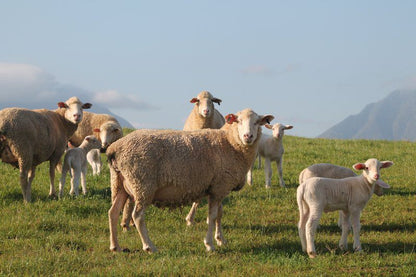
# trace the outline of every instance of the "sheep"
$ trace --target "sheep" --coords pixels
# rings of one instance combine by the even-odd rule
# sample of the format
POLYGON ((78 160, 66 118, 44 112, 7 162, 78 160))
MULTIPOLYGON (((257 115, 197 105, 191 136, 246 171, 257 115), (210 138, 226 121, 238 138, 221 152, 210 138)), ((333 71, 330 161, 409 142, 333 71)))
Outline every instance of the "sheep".
POLYGON ((68 139, 72 136, 83 117, 83 109, 87 109, 93 106, 89 103, 83 103, 76 97, 71 97, 65 102, 58 102, 59 108, 53 111, 44 109, 36 110, 32 110, 21 108, 6 108, 0 111, 0 156, 4 162, 8 163, 20 170, 20 181, 24 202, 26 203, 31 201, 31 185, 34 178, 37 166, 45 161, 49 161, 50 189, 49 196, 54 198, 55 194, 54 178, 55 180, 55 168, 65 150, 68 139))
MULTIPOLYGON (((283 142, 284 130, 288 130, 294 127, 291 125, 284 125, 280 123, 277 123, 272 126, 268 124, 265 125, 265 127, 273 131, 272 136, 268 135, 263 135, 259 142, 258 147, 259 165, 260 167, 260 163, 261 157, 265 157, 265 164, 264 168, 265 174, 265 184, 266 188, 270 188, 272 175, 271 161, 275 161, 277 166, 277 170, 279 177, 279 182, 281 187, 286 187, 283 179, 282 162, 282 158, 284 153, 283 142)), ((247 174, 247 183, 252 186, 252 169, 251 167, 247 174)))
POLYGON ((81 178, 82 191, 84 195, 87 193, 86 184, 87 162, 86 156, 89 151, 93 149, 99 149, 101 146, 101 142, 93 135, 89 135, 91 136, 87 136, 79 147, 68 149, 65 155, 63 164, 62 169, 62 173, 59 185, 59 197, 61 198, 63 195, 63 191, 65 184, 65 180, 67 172, 70 171, 71 179, 71 185, 70 194, 78 196, 79 192, 79 182, 81 178))
POLYGON ((188 131, 203 129, 208 128, 214 129, 218 129, 222 127, 225 123, 224 118, 218 110, 214 108, 214 103, 220 104, 223 101, 214 97, 210 92, 206 91, 201 91, 197 97, 191 99, 190 102, 195 104, 185 123, 183 130, 188 131))
POLYGON ((101 169, 102 165, 101 158, 100 150, 98 149, 93 149, 88 152, 86 157, 88 162, 91 166, 93 171, 93 176, 98 175, 101 173, 101 169))
POLYGON ((106 114, 98 114, 87 112, 85 112, 83 121, 79 125, 78 129, 76 131, 70 139, 71 144, 77 148, 83 141, 86 136, 91 135, 95 135, 101 141, 102 145, 102 149, 105 150, 110 144, 123 136, 122 128, 117 120, 113 116, 106 114))
MULTIPOLYGON (((373 194, 375 182, 380 179, 380 169, 392 166, 394 162, 388 161, 382 161, 372 158, 363 163, 357 163, 352 166, 355 170, 363 170, 362 175, 340 179, 317 177, 313 177, 306 180, 297 188, 297 200, 300 216, 298 227, 302 248, 308 254, 310 258, 316 258, 316 253, 314 239, 315 234, 322 212, 328 212, 338 210, 343 211, 342 233, 339 246, 343 250, 347 250, 347 238, 351 222, 352 224, 354 241, 353 247, 356 252, 362 250, 359 238, 360 226, 360 216, 361 212, 373 194)), ((389 186, 382 181, 379 185, 389 188, 389 186)))
MULTIPOLYGON (((214 129, 220 129, 225 123, 224 118, 218 110, 214 108, 214 103, 220 104, 223 101, 219 99, 212 96, 212 94, 207 91, 201 91, 196 98, 192 98, 190 102, 195 104, 185 123, 183 130, 188 131, 198 130, 207 128, 214 129)), ((198 202, 194 202, 186 218, 187 225, 189 226, 194 224, 194 219, 197 208, 199 204, 198 202)), ((122 220, 122 225, 127 225, 122 220)))
POLYGON ((108 212, 110 232, 110 250, 115 251, 121 251, 117 238, 117 224, 119 215, 128 197, 133 197, 135 205, 132 215, 135 225, 140 235, 144 250, 151 253, 157 250, 149 238, 144 218, 146 208, 151 204, 161 207, 167 206, 176 207, 197 201, 204 197, 208 197, 208 230, 204 241, 207 251, 213 251, 213 229, 215 224, 215 240, 219 246, 225 243, 221 229, 222 207, 222 201, 231 191, 240 189, 244 186, 246 173, 251 165, 256 153, 258 140, 261 135, 261 126, 273 119, 272 115, 258 116, 252 109, 247 109, 235 114, 226 115, 226 124, 219 130, 208 129, 192 131, 146 130, 137 130, 110 145, 106 152, 109 163, 112 199, 112 205, 108 212))

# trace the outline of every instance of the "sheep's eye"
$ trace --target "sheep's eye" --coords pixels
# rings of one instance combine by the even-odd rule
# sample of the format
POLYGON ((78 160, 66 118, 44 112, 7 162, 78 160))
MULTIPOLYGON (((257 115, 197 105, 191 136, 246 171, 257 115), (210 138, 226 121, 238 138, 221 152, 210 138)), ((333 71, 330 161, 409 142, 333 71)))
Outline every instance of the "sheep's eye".
POLYGON ((368 170, 368 167, 366 165, 365 170, 368 170))

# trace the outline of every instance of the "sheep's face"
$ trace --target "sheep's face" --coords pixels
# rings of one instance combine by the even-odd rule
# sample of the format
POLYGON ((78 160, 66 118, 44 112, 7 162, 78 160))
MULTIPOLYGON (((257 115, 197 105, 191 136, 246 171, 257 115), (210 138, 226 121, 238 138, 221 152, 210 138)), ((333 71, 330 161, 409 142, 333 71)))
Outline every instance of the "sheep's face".
POLYGON ((71 122, 75 124, 77 124, 81 122, 83 115, 83 109, 88 109, 93 105, 89 103, 87 103, 83 104, 77 97, 73 97, 64 102, 59 102, 57 107, 66 109, 65 112, 65 118, 71 122))
POLYGON ((284 130, 292 129, 294 127, 291 125, 285 125, 278 123, 277 123, 273 125, 266 124, 265 127, 272 130, 272 133, 273 137, 278 139, 284 136, 284 130))
POLYGON ((212 94, 206 91, 202 91, 196 98, 191 99, 190 103, 195 103, 195 104, 198 108, 198 112, 202 117, 207 118, 211 117, 214 113, 214 102, 220 104, 222 100, 219 99, 212 96, 212 94))
POLYGON ((389 187, 386 183, 377 181, 380 179, 380 169, 385 168, 387 168, 394 164, 390 161, 378 161, 377 159, 371 158, 373 159, 369 159, 364 163, 358 163, 353 166, 354 169, 359 170, 363 170, 363 175, 367 180, 370 184, 374 184, 376 182, 381 187, 385 188, 389 188, 389 187))
POLYGON ((95 132, 99 133, 99 137, 101 141, 101 146, 102 150, 106 150, 110 144, 117 140, 123 136, 123 133, 119 126, 112 123, 112 122, 108 122, 101 125, 100 129, 94 129, 94 133, 95 132))
POLYGON ((261 126, 269 122, 275 118, 271 115, 260 116, 250 109, 246 109, 236 114, 230 114, 225 117, 228 124, 236 123, 237 125, 238 136, 240 141, 243 145, 252 145, 257 139, 261 133, 261 126))

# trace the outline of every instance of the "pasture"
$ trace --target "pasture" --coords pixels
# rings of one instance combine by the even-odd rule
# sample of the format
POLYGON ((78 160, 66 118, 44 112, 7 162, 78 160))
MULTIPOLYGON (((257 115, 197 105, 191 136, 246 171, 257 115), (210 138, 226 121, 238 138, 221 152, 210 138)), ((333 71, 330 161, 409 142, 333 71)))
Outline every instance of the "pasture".
MULTIPOLYGON (((94 275, 129 276, 133 275, 194 276, 301 276, 334 275, 340 276, 363 275, 415 275, 416 268, 416 144, 409 142, 310 139, 286 135, 284 139, 285 151, 283 169, 287 189, 279 187, 275 163, 273 167, 272 189, 265 190, 263 169, 254 169, 253 174, 253 186, 245 186, 240 192, 232 192, 224 202, 223 228, 227 244, 213 253, 206 253, 203 241, 207 227, 205 220, 207 211, 206 205, 202 204, 196 213, 196 225, 187 227, 184 219, 191 205, 172 210, 150 207, 145 214, 150 237, 158 249, 157 253, 149 255, 141 250, 142 246, 136 229, 123 233, 119 227, 119 244, 130 249, 130 253, 113 253, 109 251, 108 211, 111 197, 108 167, 103 154, 103 173, 98 177, 92 176, 90 167, 87 179, 88 196, 69 197, 69 178, 65 188, 66 196, 60 200, 48 200, 49 182, 47 163, 39 166, 32 187, 32 203, 24 205, 18 178, 18 170, 0 162, 0 275, 57 275, 61 276, 94 275), (353 163, 362 162, 371 157, 395 162, 392 167, 381 171, 382 179, 392 186, 381 198, 374 195, 361 215, 361 240, 363 247, 363 253, 341 252, 337 247, 341 232, 337 225, 337 213, 323 214, 316 236, 317 258, 311 260, 302 252, 297 228, 298 210, 295 198, 299 172, 313 163, 328 162, 352 168, 353 163)), ((349 238, 349 249, 352 249, 352 234, 349 238)), ((56 185, 60 176, 57 172, 56 185)))

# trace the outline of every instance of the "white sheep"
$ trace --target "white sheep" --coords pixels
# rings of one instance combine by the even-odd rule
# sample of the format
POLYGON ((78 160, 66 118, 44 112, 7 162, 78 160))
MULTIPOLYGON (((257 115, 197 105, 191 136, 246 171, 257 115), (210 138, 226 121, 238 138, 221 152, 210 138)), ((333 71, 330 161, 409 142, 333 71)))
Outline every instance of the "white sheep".
POLYGON ((73 97, 64 102, 58 102, 58 110, 52 111, 44 109, 38 110, 32 110, 20 108, 7 108, 0 111, 0 156, 4 162, 9 163, 20 170, 20 183, 22 190, 24 202, 31 202, 31 185, 34 178, 37 166, 45 161, 49 161, 50 189, 49 196, 54 198, 55 194, 54 178, 55 180, 55 168, 66 148, 68 139, 72 136, 83 117, 83 109, 87 109, 91 107, 90 103, 82 103, 77 97, 73 97))
MULTIPOLYGON (((299 208, 300 218, 298 228, 303 251, 307 252, 310 258, 316 257, 316 252, 314 242, 315 233, 322 213, 339 210, 343 211, 342 235, 339 243, 340 249, 347 250, 347 238, 351 223, 352 224, 354 241, 353 246, 355 251, 361 251, 361 244, 359 239, 360 225, 360 218, 361 212, 373 194, 375 182, 380 179, 380 169, 390 167, 394 163, 390 161, 379 161, 373 158, 368 160, 364 163, 360 163, 354 164, 353 168, 357 170, 363 170, 362 174, 358 176, 339 179, 316 177, 309 178, 299 185, 297 192, 297 201, 299 208)), ((387 185, 386 189, 390 187, 382 181, 379 185, 387 185)))
POLYGON ((208 197, 208 230, 204 241, 207 251, 214 251, 213 238, 213 230, 215 225, 215 240, 219 246, 225 243, 222 233, 221 225, 222 211, 222 201, 231 191, 240 189, 244 186, 246 174, 255 157, 258 140, 261 134, 261 126, 273 119, 272 115, 260 116, 251 110, 247 109, 235 114, 227 115, 226 119, 227 123, 219 130, 207 129, 194 131, 138 130, 133 132, 110 145, 107 151, 111 179, 112 205, 108 213, 110 229, 110 250, 115 251, 121 251, 117 238, 117 224, 119 215, 128 197, 132 197, 136 203, 132 214, 135 225, 140 235, 144 250, 150 252, 157 251, 149 237, 144 218, 145 210, 149 205, 177 207, 208 197))
MULTIPOLYGON (((265 158, 264 172, 265 170, 265 184, 266 188, 271 188, 271 183, 272 173, 271 162, 275 161, 277 166, 277 170, 279 178, 279 182, 281 187, 285 187, 283 176, 282 163, 284 151, 283 142, 284 130, 288 130, 294 127, 291 125, 284 125, 280 123, 277 123, 272 126, 268 124, 265 125, 265 127, 272 130, 272 136, 268 135, 263 135, 260 140, 258 145, 259 167, 260 165, 260 156, 265 158)), ((247 174, 247 183, 252 186, 252 169, 251 167, 247 174)))
POLYGON ((62 169, 62 173, 59 185, 59 197, 63 197, 63 191, 65 184, 66 175, 69 170, 71 177, 71 186, 70 193, 71 195, 75 194, 77 196, 79 193, 79 183, 81 178, 82 191, 84 195, 87 193, 86 184, 87 162, 86 156, 89 151, 93 149, 99 149, 101 146, 101 142, 93 135, 87 136, 79 147, 73 148, 68 149, 65 155, 63 164, 62 169))
MULTIPOLYGON (((225 123, 224 118, 218 110, 214 108, 214 103, 220 104, 222 100, 214 97, 210 92, 206 91, 201 91, 196 98, 192 98, 190 102, 195 104, 185 123, 183 130, 188 131, 198 130, 207 128, 214 129, 220 129, 225 123)), ((195 215, 199 202, 194 202, 186 218, 187 225, 191 225, 194 224, 194 219, 195 215)), ((122 226, 127 224, 122 221, 122 226)))
POLYGON ((99 175, 101 172, 102 163, 101 158, 100 150, 98 149, 93 149, 88 152, 86 157, 88 162, 92 168, 93 172, 93 175, 99 175))

